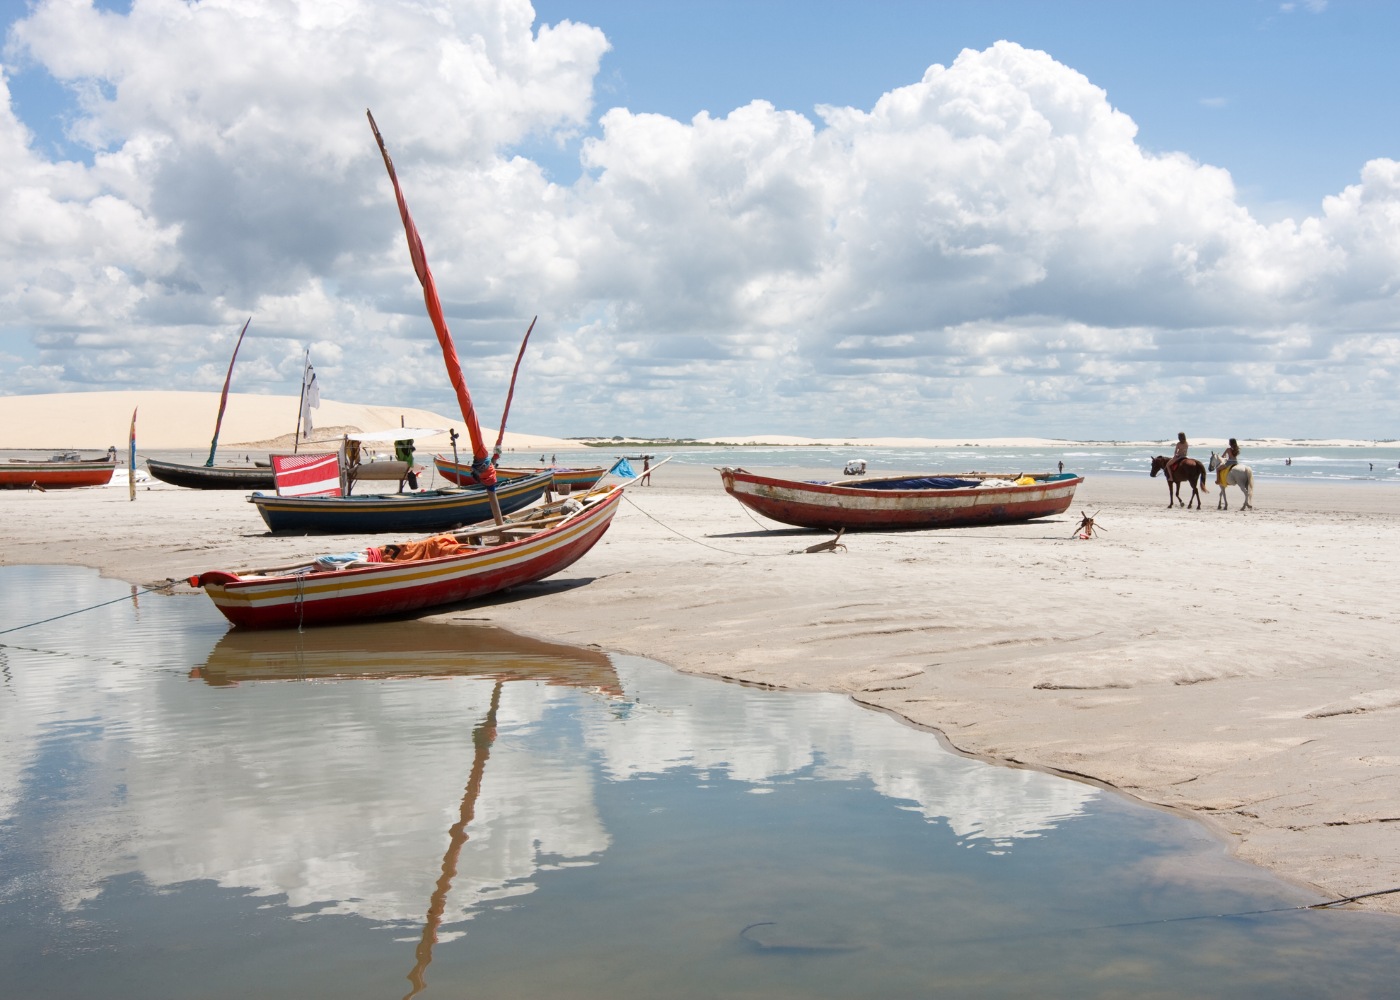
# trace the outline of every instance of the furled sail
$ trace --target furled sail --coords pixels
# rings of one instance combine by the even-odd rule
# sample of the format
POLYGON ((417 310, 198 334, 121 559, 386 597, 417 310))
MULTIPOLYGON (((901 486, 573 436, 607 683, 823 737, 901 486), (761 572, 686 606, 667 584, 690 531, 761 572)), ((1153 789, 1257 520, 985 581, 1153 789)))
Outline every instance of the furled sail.
POLYGON ((231 376, 241 342, 251 321, 251 317, 248 318, 239 334, 228 368, 222 390, 209 456, 205 464, 206 467, 213 467, 219 434, 227 402, 231 381, 231 376))

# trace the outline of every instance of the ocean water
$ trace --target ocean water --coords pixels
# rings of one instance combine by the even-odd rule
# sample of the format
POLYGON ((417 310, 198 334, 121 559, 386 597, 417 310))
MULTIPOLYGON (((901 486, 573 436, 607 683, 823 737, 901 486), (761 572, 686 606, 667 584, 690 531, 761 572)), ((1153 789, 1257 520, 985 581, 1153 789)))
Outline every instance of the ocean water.
POLYGON ((1367 913, 1305 909, 1321 898, 1232 859, 1201 825, 1086 784, 948 753, 935 736, 832 695, 764 691, 683 675, 652 661, 518 637, 479 625, 394 622, 295 632, 231 632, 202 593, 163 597, 72 568, 0 567, 0 966, 6 998, 557 997, 573 998, 1296 997, 1389 995, 1400 972, 1399 920, 1367 913))
MULTIPOLYGON (((1063 462, 1065 471, 1087 475, 1148 476, 1153 455, 1171 453, 1170 443, 1157 447, 1068 444, 1062 447, 994 448, 972 444, 942 448, 852 448, 827 446, 767 447, 636 446, 619 443, 614 446, 572 449, 546 453, 509 452, 502 464, 527 465, 552 462, 565 467, 609 467, 620 457, 647 453, 679 465, 765 469, 825 470, 838 479, 849 459, 864 459, 870 475, 922 471, 1052 472, 1063 462)), ((1377 445, 1246 448, 1242 459, 1261 479, 1297 482, 1344 482, 1400 485, 1400 443, 1377 445)), ((151 452, 152 457, 201 465, 208 452, 151 452)), ((128 468, 123 460, 114 473, 109 489, 127 490, 128 468)), ((419 484, 429 488, 443 484, 431 469, 431 454, 423 453, 418 458, 430 469, 419 484)), ((144 467, 145 452, 138 452, 137 481, 142 484, 154 482, 144 467)), ((1195 447, 1190 454, 1204 461, 1210 457, 1210 449, 1195 447)), ((0 457, 35 457, 35 453, 0 452, 0 457)), ((642 462, 633 460, 634 472, 642 472, 642 462)))
MULTIPOLYGON (((659 457, 673 456, 672 462, 689 465, 740 466, 753 470, 779 468, 827 469, 838 479, 848 459, 864 459, 869 476, 923 470, 950 472, 962 471, 1055 472, 1062 461, 1065 471, 1087 475, 1148 476, 1154 454, 1171 454, 1170 445, 1158 449, 1109 445, 1019 448, 993 448, 972 445, 946 448, 848 448, 823 446, 716 448, 684 447, 671 450, 655 449, 659 457)), ((1242 459, 1260 478, 1293 481, 1350 481, 1400 485, 1400 445, 1384 447, 1378 446, 1245 449, 1242 459)), ((586 453, 560 454, 560 460, 587 462, 586 453)), ((1192 448, 1192 456, 1208 461, 1210 449, 1192 448)), ((606 464, 594 458, 589 464, 606 464)))

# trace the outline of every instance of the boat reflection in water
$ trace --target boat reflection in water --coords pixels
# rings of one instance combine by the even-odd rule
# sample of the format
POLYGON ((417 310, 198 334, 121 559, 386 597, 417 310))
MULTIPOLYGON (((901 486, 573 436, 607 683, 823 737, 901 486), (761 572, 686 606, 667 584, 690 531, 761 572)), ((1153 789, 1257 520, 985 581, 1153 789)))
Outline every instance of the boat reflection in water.
POLYGON ((617 697, 623 693, 610 659, 601 651, 522 636, 495 627, 475 624, 450 625, 426 622, 385 622, 308 630, 300 633, 230 630, 220 639, 203 666, 194 668, 189 675, 216 687, 250 681, 295 680, 386 680, 419 677, 484 677, 502 680, 537 680, 552 684, 594 689, 617 697))
POLYGON ((216 687, 267 681, 403 680, 409 678, 473 677, 493 680, 489 703, 472 733, 473 756, 470 771, 426 912, 412 970, 407 974, 412 986, 408 998, 426 989, 426 976, 468 835, 468 827, 475 818, 488 762, 496 735, 504 685, 509 681, 527 681, 588 690, 607 697, 620 697, 623 691, 609 657, 599 651, 524 637, 491 626, 378 623, 298 633, 230 631, 218 643, 203 667, 195 667, 190 675, 216 687))

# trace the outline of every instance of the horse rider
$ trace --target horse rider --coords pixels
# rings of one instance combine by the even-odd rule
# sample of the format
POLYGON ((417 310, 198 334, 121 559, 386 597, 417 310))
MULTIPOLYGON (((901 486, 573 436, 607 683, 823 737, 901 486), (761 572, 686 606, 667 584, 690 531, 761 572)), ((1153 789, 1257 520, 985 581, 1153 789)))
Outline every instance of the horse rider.
POLYGON ((1231 468, 1238 463, 1240 448, 1235 438, 1232 437, 1223 452, 1219 470, 1222 476, 1231 468))
POLYGON ((1187 457, 1187 452, 1189 446, 1184 432, 1179 432, 1178 437, 1173 454, 1166 464, 1165 469, 1169 478, 1173 475, 1176 467, 1180 462, 1187 457))

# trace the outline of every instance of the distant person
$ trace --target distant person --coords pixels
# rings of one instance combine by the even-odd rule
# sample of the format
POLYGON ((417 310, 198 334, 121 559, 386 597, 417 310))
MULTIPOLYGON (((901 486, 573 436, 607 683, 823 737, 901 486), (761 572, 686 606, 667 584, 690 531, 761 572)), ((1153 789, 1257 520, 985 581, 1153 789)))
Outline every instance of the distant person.
POLYGON ((1374 471, 1374 463, 1369 463, 1368 462, 1370 471, 1374 471))
POLYGON ((650 467, 649 460, 650 456, 643 456, 643 472, 640 481, 640 485, 648 486, 651 485, 650 480, 650 467))
POLYGON ((1064 469, 1064 465, 1063 461, 1059 461, 1058 466, 1058 471, 1062 474, 1064 469))

